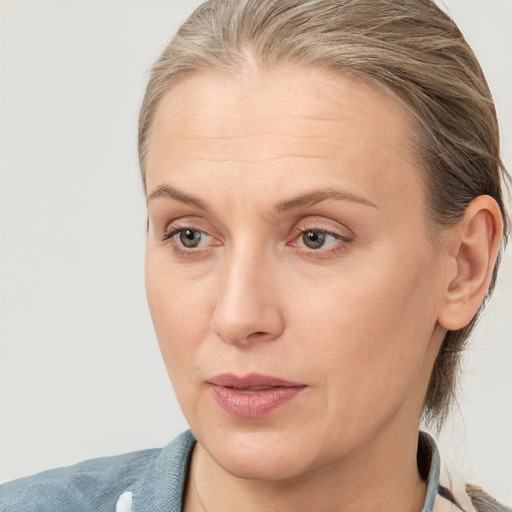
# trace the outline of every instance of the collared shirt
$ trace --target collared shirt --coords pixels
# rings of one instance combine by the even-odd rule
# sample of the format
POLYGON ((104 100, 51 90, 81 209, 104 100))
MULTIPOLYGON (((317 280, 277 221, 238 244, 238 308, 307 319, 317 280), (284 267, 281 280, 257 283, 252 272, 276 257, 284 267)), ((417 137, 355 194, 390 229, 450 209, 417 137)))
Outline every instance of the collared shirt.
MULTIPOLYGON (((163 449, 147 450, 111 457, 89 460, 73 466, 51 470, 32 476, 12 481, 0 486, 0 512, 181 512, 186 478, 192 452, 196 441, 190 431, 186 431, 163 449)), ((420 471, 427 478, 427 489, 425 501, 421 512, 476 512, 465 490, 465 484, 443 468, 435 441, 427 434, 420 431, 418 453, 418 463, 420 471)))
POLYGON ((420 432, 418 448, 418 462, 420 473, 426 474, 427 478, 427 489, 425 501, 421 512, 477 512, 472 503, 466 491, 466 486, 464 481, 458 476, 454 470, 448 471, 446 464, 441 462, 439 451, 433 438, 424 432, 420 432))

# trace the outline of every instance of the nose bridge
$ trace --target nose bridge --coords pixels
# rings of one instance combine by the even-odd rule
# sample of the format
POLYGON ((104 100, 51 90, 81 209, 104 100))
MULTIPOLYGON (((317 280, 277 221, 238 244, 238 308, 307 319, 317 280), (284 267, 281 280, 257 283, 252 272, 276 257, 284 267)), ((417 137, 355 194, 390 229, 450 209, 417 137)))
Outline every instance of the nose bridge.
POLYGON ((276 283, 272 280, 273 270, 272 265, 273 257, 254 241, 246 240, 232 247, 225 261, 218 293, 216 306, 212 319, 212 330, 227 343, 246 343, 251 340, 261 339, 270 340, 277 338, 282 333, 283 325, 278 298, 273 287, 276 283))

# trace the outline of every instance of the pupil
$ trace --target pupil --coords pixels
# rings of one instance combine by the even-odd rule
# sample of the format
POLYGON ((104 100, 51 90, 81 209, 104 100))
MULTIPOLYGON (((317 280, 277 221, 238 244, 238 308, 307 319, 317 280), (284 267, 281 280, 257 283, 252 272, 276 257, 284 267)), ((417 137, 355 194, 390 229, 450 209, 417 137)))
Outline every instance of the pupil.
POLYGON ((326 234, 321 232, 312 230, 313 231, 308 231, 303 234, 303 242, 308 248, 315 249, 319 248, 323 246, 325 242, 326 234))
POLYGON ((197 247, 199 244, 201 239, 202 233, 198 231, 188 229, 181 232, 179 237, 182 244, 187 247, 197 247))

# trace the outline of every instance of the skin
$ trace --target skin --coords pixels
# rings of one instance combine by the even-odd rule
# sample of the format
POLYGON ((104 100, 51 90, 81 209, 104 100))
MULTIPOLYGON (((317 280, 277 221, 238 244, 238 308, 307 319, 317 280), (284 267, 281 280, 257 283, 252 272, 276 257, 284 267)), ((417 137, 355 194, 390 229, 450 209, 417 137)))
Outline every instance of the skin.
POLYGON ((391 97, 345 76, 322 69, 290 65, 266 71, 251 65, 236 78, 206 72, 189 78, 167 91, 156 112, 147 163, 148 223, 146 282, 148 301, 165 364, 184 413, 198 442, 194 451, 185 499, 185 511, 208 510, 420 511, 426 488, 416 468, 417 435, 421 411, 432 367, 446 328, 464 322, 484 294, 494 255, 475 257, 473 245, 461 251, 469 229, 494 248, 499 237, 499 215, 489 201, 473 206, 462 223, 445 235, 441 250, 432 246, 425 216, 425 186, 420 164, 416 161, 407 136, 415 129, 410 114, 391 97), (222 373, 245 375, 252 371, 307 385, 300 395, 260 419, 240 419, 228 414, 217 405, 207 380, 222 373), (308 249, 302 234, 312 230, 327 233, 323 247, 308 249), (184 248, 180 234, 186 229, 194 229, 201 242, 196 248, 184 248), (481 282, 470 297, 460 291, 477 273, 481 282), (319 192, 338 190, 338 197, 324 198, 319 192), (295 199, 314 193, 308 202, 295 199))

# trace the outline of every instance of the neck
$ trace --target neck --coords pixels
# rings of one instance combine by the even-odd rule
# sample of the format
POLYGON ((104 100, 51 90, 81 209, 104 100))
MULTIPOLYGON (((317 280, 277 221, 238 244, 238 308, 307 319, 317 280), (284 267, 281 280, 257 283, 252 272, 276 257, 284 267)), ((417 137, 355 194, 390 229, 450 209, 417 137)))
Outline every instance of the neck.
POLYGON ((194 450, 185 499, 185 512, 227 512, 243 510, 249 512, 293 511, 338 512, 388 512, 416 512, 421 510, 425 498, 426 484, 419 475, 416 461, 418 434, 417 428, 404 435, 399 435, 391 428, 365 444, 365 448, 335 464, 326 465, 291 479, 276 481, 241 479, 227 472, 215 462, 207 452, 198 444, 194 450))

